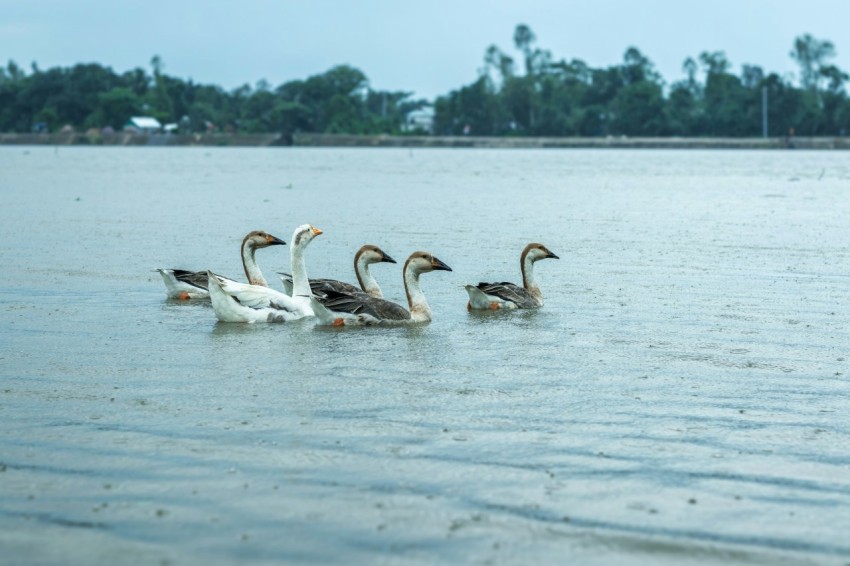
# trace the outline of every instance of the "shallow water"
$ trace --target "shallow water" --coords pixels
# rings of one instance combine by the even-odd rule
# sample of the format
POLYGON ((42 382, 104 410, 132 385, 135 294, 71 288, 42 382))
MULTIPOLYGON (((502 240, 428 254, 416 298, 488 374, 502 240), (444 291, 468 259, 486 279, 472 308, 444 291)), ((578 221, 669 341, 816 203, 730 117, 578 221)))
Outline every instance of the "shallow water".
MULTIPOLYGON (((850 406, 848 394, 850 327, 850 161, 840 152, 569 151, 0 147, 0 237, 5 281, 0 294, 0 546, 9 564, 432 563, 719 563, 846 563, 850 558, 850 406), (306 320, 286 325, 217 324, 209 304, 168 302, 155 267, 209 268, 241 279, 238 246, 247 230, 264 229, 289 242, 293 227, 307 221, 326 231, 306 251, 309 275, 353 280, 352 256, 361 243, 375 243, 401 262, 415 249, 431 251, 455 270, 422 276, 434 316, 431 325, 406 328, 323 329, 306 320), (463 284, 486 280, 519 280, 518 254, 528 241, 542 242, 562 258, 536 264, 547 306, 536 312, 468 314, 463 284)), ((269 280, 288 267, 288 248, 271 248, 256 255, 269 280)), ((399 266, 373 266, 387 297, 404 299, 399 266)))

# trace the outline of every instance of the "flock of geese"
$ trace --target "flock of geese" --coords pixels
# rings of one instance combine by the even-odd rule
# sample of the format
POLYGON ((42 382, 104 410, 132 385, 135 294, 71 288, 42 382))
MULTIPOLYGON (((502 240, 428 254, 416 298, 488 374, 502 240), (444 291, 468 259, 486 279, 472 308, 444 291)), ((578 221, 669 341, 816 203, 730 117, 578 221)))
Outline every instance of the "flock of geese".
MULTIPOLYGON (((253 231, 246 235, 241 246, 241 257, 248 283, 242 283, 208 271, 191 271, 179 269, 157 269, 166 284, 168 297, 174 299, 209 299, 219 321, 250 323, 281 323, 314 316, 321 325, 341 326, 418 323, 431 321, 432 312, 420 287, 419 279, 422 274, 434 271, 451 271, 450 267, 430 253, 419 251, 410 255, 403 266, 403 279, 409 308, 383 298, 381 288, 369 269, 372 264, 397 262, 375 245, 363 245, 354 257, 354 267, 359 286, 331 279, 307 279, 305 252, 310 242, 323 232, 307 223, 294 230, 291 248, 291 274, 282 273, 281 277, 286 293, 270 288, 256 262, 255 253, 258 249, 287 244, 282 240, 264 231, 253 231)), ((533 264, 542 259, 559 258, 542 244, 529 243, 521 253, 522 286, 506 282, 465 285, 469 296, 468 309, 533 309, 543 306, 542 293, 534 278, 533 264)))

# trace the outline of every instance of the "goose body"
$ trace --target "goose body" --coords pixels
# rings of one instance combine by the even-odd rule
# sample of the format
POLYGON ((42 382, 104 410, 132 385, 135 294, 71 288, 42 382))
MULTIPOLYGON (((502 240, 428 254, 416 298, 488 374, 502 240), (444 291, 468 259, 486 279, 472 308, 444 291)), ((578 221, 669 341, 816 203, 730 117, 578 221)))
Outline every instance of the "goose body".
MULTIPOLYGON (((159 268, 155 270, 160 273, 165 284, 168 298, 185 300, 209 298, 208 281, 207 271, 191 271, 180 269, 173 269, 159 268)), ((285 245, 284 241, 263 231, 252 231, 244 237, 241 247, 242 261, 247 280, 251 284, 269 287, 255 260, 255 250, 275 245, 285 245)))
POLYGON ((211 302, 217 318, 223 322, 234 322, 253 323, 257 322, 276 323, 287 322, 307 316, 303 309, 299 309, 293 298, 281 292, 265 287, 236 282, 219 276, 208 271, 209 291, 211 302))
POLYGON ((524 248, 520 258, 523 283, 521 287, 510 282, 490 283, 481 282, 477 286, 471 285, 464 286, 469 295, 468 310, 529 309, 539 308, 544 304, 543 297, 534 277, 533 268, 536 261, 549 258, 559 259, 557 255, 548 250, 543 244, 531 243, 524 248))
POLYGON ((165 284, 168 299, 179 299, 184 300, 209 298, 207 278, 206 272, 196 272, 179 269, 157 268, 155 271, 159 272, 165 284))
MULTIPOLYGON (((354 256, 354 269, 360 287, 341 281, 330 279, 310 279, 309 284, 313 295, 324 295, 330 292, 352 294, 365 293, 374 298, 383 298, 382 290, 368 268, 371 264, 384 262, 395 263, 397 262, 378 247, 373 245, 363 245, 354 256)), ((281 280, 287 293, 291 295, 293 283, 292 276, 286 273, 281 273, 281 280)))
POLYGON ((406 261, 403 271, 404 283, 408 302, 409 310, 396 303, 380 298, 372 297, 365 293, 348 294, 330 290, 323 296, 311 296, 312 307, 320 325, 344 326, 384 324, 388 325, 427 322, 431 320, 432 313, 419 284, 420 274, 436 270, 452 271, 450 267, 428 252, 415 252, 406 261))
POLYGON ((286 322, 313 315, 310 300, 312 295, 308 283, 304 258, 304 250, 312 239, 321 234, 321 230, 310 225, 302 225, 297 228, 293 234, 291 250, 291 264, 294 282, 294 291, 293 296, 259 285, 237 283, 209 272, 209 288, 212 305, 219 322, 243 322, 247 323, 262 322, 275 323, 286 322))

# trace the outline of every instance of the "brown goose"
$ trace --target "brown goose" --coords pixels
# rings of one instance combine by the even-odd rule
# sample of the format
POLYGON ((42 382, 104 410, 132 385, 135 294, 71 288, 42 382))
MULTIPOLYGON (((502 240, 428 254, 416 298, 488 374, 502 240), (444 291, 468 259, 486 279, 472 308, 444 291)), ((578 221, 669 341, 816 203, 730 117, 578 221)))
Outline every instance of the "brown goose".
POLYGON ((535 262, 546 258, 560 259, 543 245, 538 243, 528 243, 521 255, 521 268, 523 279, 523 287, 508 282, 494 283, 480 283, 476 286, 470 285, 465 286, 469 296, 469 301, 467 306, 468 310, 499 309, 533 309, 543 306, 543 299, 542 294, 534 278, 533 267, 535 262))
POLYGON ((371 297, 365 293, 347 294, 330 290, 325 297, 311 297, 311 303, 314 312, 320 324, 338 326, 377 324, 398 324, 427 322, 431 320, 431 310, 420 287, 419 278, 421 274, 437 270, 452 271, 450 267, 428 252, 415 252, 406 261, 403 271, 404 283, 410 311, 391 301, 371 297))
MULTIPOLYGON (((369 270, 369 265, 382 262, 395 263, 397 262, 375 245, 363 245, 354 256, 354 269, 360 288, 345 282, 331 279, 310 279, 309 284, 314 295, 326 295, 330 290, 339 293, 354 294, 364 292, 373 298, 383 298, 382 291, 376 280, 369 270)), ((287 273, 281 273, 281 280, 287 293, 292 295, 292 276, 287 273)))
MULTIPOLYGON (((168 298, 186 300, 190 299, 209 298, 207 271, 199 271, 195 272, 181 269, 175 269, 157 268, 166 286, 168 298)), ((269 287, 255 260, 255 250, 275 245, 285 245, 284 241, 263 231, 252 231, 244 237, 241 247, 241 251, 243 266, 249 284, 269 287)))

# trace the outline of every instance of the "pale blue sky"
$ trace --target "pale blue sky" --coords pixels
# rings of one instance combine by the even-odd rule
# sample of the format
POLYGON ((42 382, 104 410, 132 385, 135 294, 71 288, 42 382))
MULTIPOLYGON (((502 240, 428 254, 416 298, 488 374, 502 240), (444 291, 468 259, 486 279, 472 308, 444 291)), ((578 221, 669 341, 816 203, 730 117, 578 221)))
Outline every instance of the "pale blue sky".
POLYGON ((668 83, 681 79, 681 61, 702 51, 724 50, 738 73, 741 63, 757 64, 782 74, 796 71, 789 54, 795 36, 806 33, 835 42, 838 54, 833 63, 850 72, 850 0, 635 0, 435 0, 412 2, 399 0, 41 0, 0 0, 0 64, 10 59, 27 68, 34 60, 41 68, 93 61, 120 71, 147 65, 154 54, 162 56, 168 74, 231 88, 264 79, 273 85, 319 73, 344 62, 362 69, 375 89, 412 90, 428 99, 475 80, 487 46, 494 43, 512 53, 512 32, 517 23, 527 23, 537 35, 539 46, 551 50, 556 59, 581 58, 594 67, 619 63, 627 46, 635 45, 654 62, 668 83))

